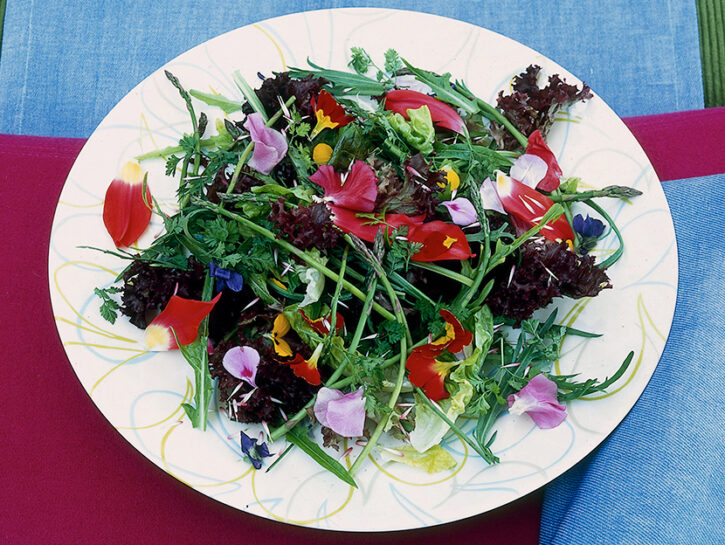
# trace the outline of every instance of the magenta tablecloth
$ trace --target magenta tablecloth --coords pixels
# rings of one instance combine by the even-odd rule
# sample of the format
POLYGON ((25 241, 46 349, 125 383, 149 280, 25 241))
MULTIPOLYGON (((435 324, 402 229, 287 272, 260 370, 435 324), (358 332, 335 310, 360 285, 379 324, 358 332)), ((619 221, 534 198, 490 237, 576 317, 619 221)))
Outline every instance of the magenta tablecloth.
MULTIPOLYGON (((66 176, 84 140, 0 135, 0 192, 3 211, 1 217, 0 312, 3 334, 0 374, 3 431, 0 447, 3 481, 1 489, 0 542, 29 544, 142 543, 243 543, 247 544, 328 543, 393 543, 438 544, 442 542, 532 545, 538 543, 541 496, 538 492, 489 513, 447 525, 405 532, 378 534, 346 534, 289 526, 242 513, 201 495, 161 471, 126 442, 101 415, 83 389, 68 362, 55 329, 48 291, 47 266, 48 243, 54 208, 66 176)), ((627 119, 626 121, 652 160, 661 180, 674 179, 725 172, 725 108, 627 119)))

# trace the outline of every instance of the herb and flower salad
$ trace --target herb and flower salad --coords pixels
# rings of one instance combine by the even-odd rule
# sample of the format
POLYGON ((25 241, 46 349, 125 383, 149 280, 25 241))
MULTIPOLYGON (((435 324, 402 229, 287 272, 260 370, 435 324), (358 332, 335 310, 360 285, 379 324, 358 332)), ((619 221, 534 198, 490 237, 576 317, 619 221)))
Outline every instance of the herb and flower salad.
POLYGON ((556 324, 556 311, 533 314, 559 297, 593 297, 611 285, 606 271, 623 253, 623 241, 615 224, 595 198, 633 198, 640 192, 622 185, 580 192, 577 178, 566 177, 545 139, 558 110, 592 97, 586 84, 579 88, 552 74, 542 87, 541 68, 532 65, 513 79, 510 94, 500 93, 495 107, 480 99, 463 83, 413 66, 389 49, 380 68, 363 49, 353 48, 348 72, 313 65, 264 77, 256 90, 238 72, 233 75, 244 101, 188 89, 171 73, 165 72, 190 114, 190 130, 176 146, 154 151, 126 164, 107 189, 102 220, 117 249, 102 250, 130 261, 112 288, 96 289, 103 317, 113 323, 120 312, 143 331, 147 350, 178 350, 195 372, 193 401, 183 406, 192 426, 205 430, 214 395, 226 419, 261 426, 263 433, 241 432, 241 450, 255 469, 276 464, 290 448, 299 448, 347 483, 355 485, 354 475, 374 448, 388 459, 435 472, 455 466, 455 459, 439 445, 447 432, 455 433, 488 463, 496 463, 494 424, 502 413, 527 414, 539 428, 554 428, 566 419, 566 402, 610 387, 624 372, 634 356, 630 353, 611 377, 599 379, 552 373, 565 335, 598 336, 556 324), (165 160, 168 182, 177 184, 178 208, 164 212, 149 190, 144 162, 165 160), (613 230, 619 247, 600 264, 588 251, 613 230), (133 246, 148 227, 153 213, 162 219, 164 230, 146 249, 133 246), (347 468, 339 462, 341 447, 352 441, 360 448, 347 468), (285 437, 287 442, 272 454, 269 444, 285 437), (215 123, 201 109, 212 111, 215 123))

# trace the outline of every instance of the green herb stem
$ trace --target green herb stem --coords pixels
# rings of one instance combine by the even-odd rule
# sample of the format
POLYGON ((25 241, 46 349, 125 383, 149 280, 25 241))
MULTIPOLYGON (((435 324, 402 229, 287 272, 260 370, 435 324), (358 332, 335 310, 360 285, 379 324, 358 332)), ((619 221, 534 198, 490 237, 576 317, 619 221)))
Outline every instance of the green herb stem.
MULTIPOLYGON (((365 324, 372 309, 372 301, 377 282, 377 278, 373 277, 368 288, 366 298, 363 304, 363 308, 352 340, 347 350, 348 353, 354 354, 358 346, 363 333, 365 324)), ((270 433, 271 440, 275 440, 286 434, 289 431, 307 415, 307 409, 314 404, 316 397, 314 397, 299 411, 290 418, 282 425, 274 429, 270 433)), ((343 373, 346 367, 345 362, 336 368, 326 382, 326 386, 332 388, 336 388, 340 386, 337 382, 340 377, 343 373)), ((349 385, 350 380, 346 381, 349 385)))
POLYGON ((345 238, 349 245, 355 250, 370 264, 386 290, 395 314, 395 319, 404 329, 405 335, 401 337, 400 343, 399 364, 398 371, 392 392, 387 405, 389 410, 381 418, 367 443, 354 461, 348 472, 352 477, 377 443, 385 428, 392 412, 396 405, 400 394, 405 376, 407 353, 407 346, 412 344, 411 334, 400 302, 390 282, 377 257, 358 239, 346 234, 345 238))
POLYGON ((556 220, 564 213, 563 206, 557 202, 546 212, 539 223, 514 240, 510 245, 505 245, 500 251, 496 251, 491 258, 486 274, 504 261, 506 257, 512 253, 522 245, 526 241, 541 231, 545 225, 556 220))
POLYGON ((475 101, 481 113, 490 120, 498 122, 506 128, 519 143, 524 150, 527 148, 528 140, 499 110, 479 98, 471 96, 475 101))
POLYGON ((328 345, 336 334, 337 311, 338 303, 343 285, 344 277, 346 269, 349 246, 344 249, 342 261, 338 275, 335 291, 332 298, 330 308, 330 326, 329 333, 325 340, 328 345))
POLYGON ((641 195, 641 191, 625 186, 608 186, 598 190, 593 190, 574 193, 562 193, 559 191, 554 192, 548 197, 555 202, 569 202, 584 201, 595 198, 616 198, 625 199, 635 197, 641 195))
POLYGON ((615 233, 618 239, 619 245, 617 249, 609 258, 602 262, 600 266, 606 269, 618 261, 622 255, 624 250, 624 241, 621 233, 612 218, 597 204, 590 200, 587 200, 583 202, 600 214, 607 222, 615 233))
MULTIPOLYGON (((358 347, 372 308, 373 299, 377 285, 377 278, 375 275, 370 281, 367 291, 367 295, 365 300, 363 306, 353 337, 348 348, 348 353, 355 353, 358 347)), ((330 383, 333 383, 333 377, 330 377, 330 383)), ((335 377, 336 380, 339 377, 335 377)))
MULTIPOLYGON (((254 142, 249 142, 241 154, 236 166, 229 185, 226 192, 228 194, 232 193, 240 175, 242 167, 246 162, 253 150, 254 146, 254 142)), ((283 114, 283 110, 281 107, 273 116, 266 120, 265 125, 270 128, 283 114)), ((296 97, 292 95, 285 103, 285 107, 288 107, 292 105, 296 99, 296 97)), ((266 114, 264 116, 266 119, 266 114)), ((248 96, 247 99, 249 101, 248 96)))
POLYGON ((458 282, 467 286, 473 286, 473 280, 464 275, 455 272, 433 263, 411 261, 410 265, 415 267, 433 272, 458 282))
MULTIPOLYGON (((390 417, 390 415, 396 404, 401 391, 405 375, 407 355, 407 336, 402 336, 400 344, 399 366, 395 384, 387 405, 390 411, 385 414, 378 423, 370 438, 360 453, 354 461, 348 472, 353 477, 362 463, 367 457, 372 449, 378 441, 384 430, 390 417)), ((401 324, 407 329, 407 324, 403 316, 401 324)))

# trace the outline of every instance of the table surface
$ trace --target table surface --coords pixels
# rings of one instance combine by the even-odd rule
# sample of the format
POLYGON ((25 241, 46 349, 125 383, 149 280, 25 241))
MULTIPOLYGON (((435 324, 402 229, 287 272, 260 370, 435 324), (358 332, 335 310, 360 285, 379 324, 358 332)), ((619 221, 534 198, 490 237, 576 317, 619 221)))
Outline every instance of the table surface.
MULTIPOLYGON (((184 51, 228 30, 289 13, 326 8, 365 6, 416 10, 454 18, 496 31, 535 49, 587 82, 620 116, 646 115, 703 108, 704 104, 695 2, 688 0, 646 2, 579 0, 500 0, 492 3, 479 0, 448 0, 441 2, 418 0, 267 0, 260 2, 165 0, 132 3, 116 0, 97 2, 15 0, 8 2, 0 66, 0 133, 87 138, 109 110, 142 79, 184 51)), ((310 17, 326 17, 323 12, 310 17)))
MULTIPOLYGON (((157 542, 228 541, 244 533, 249 542, 294 543, 304 542, 337 543, 342 534, 287 526, 241 513, 201 495, 160 471, 124 441, 94 407, 69 366, 54 326, 47 289, 47 244, 53 211, 64 180, 84 140, 0 135, 0 154, 6 167, 0 175, 2 200, 8 213, 2 215, 2 251, 13 258, 0 262, 0 272, 3 279, 0 304, 5 333, 3 351, 11 365, 0 366, 0 381, 10 387, 5 396, 5 441, 0 442, 0 456, 8 476, 3 490, 8 508, 0 516, 0 535, 8 543, 88 543, 100 541, 157 542), (41 188, 28 199, 30 182, 41 188)), ((725 156, 717 154, 717 144, 703 139, 699 128, 703 122, 725 134, 725 108, 661 116, 649 116, 627 119, 628 124, 648 152, 662 180, 680 177, 684 163, 689 174, 701 176, 725 171, 725 156), (662 136, 674 131, 690 143, 673 150, 669 139, 662 136)), ((495 511, 441 527, 401 533, 376 534, 377 543, 436 543, 451 536, 462 542, 484 534, 486 543, 536 543, 538 538, 541 491, 495 511)), ((363 534, 344 534, 349 543, 364 543, 371 538, 363 534)))

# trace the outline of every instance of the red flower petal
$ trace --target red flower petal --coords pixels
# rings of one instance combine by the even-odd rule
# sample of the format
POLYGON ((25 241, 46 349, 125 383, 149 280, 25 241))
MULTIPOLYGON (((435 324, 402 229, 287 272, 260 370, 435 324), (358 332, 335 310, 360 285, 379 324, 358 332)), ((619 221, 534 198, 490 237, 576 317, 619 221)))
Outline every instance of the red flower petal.
POLYGON ((145 343, 148 349, 156 351, 177 349, 178 345, 174 336, 174 332, 181 345, 188 345, 195 341, 198 335, 198 330, 202 321, 211 311, 221 296, 221 292, 212 300, 207 302, 188 299, 173 295, 161 313, 153 319, 145 331, 145 343))
POLYGON ((294 359, 285 363, 289 365, 296 376, 301 378, 310 384, 315 386, 321 384, 321 377, 317 366, 317 362, 313 355, 309 360, 305 360, 301 355, 296 354, 294 359))
POLYGON ((460 351, 471 343, 473 339, 473 334, 469 331, 465 330, 456 317, 449 311, 445 309, 441 309, 439 312, 445 321, 453 326, 453 338, 444 347, 452 353, 456 353, 460 351))
POLYGON ((344 184, 341 175, 335 172, 331 165, 321 165, 318 169, 309 179, 322 187, 325 191, 325 198, 336 205, 352 210, 372 213, 377 195, 377 179, 371 167, 358 159, 347 174, 344 184))
MULTIPOLYGON (((123 166, 119 178, 113 179, 106 192, 103 210, 103 218, 104 224, 116 247, 127 247, 136 242, 150 224, 151 210, 144 201, 143 192, 143 181, 144 173, 138 164, 129 161, 123 166)), ((147 185, 146 192, 146 201, 151 204, 151 194, 147 185)))
MULTIPOLYGON (((298 309, 298 311, 302 316, 306 323, 316 332, 321 335, 325 335, 329 334, 329 329, 331 322, 331 313, 328 314, 327 317, 323 317, 313 320, 307 316, 303 309, 298 309)), ((336 324, 335 329, 338 334, 344 327, 344 318, 340 313, 336 313, 336 324)))
POLYGON ((562 171, 553 153, 544 140, 539 130, 535 130, 528 138, 528 144, 525 153, 537 156, 546 162, 548 168, 545 177, 537 184, 536 188, 543 191, 551 191, 559 187, 562 171))
POLYGON ((354 121, 354 117, 347 115, 343 107, 325 90, 321 90, 316 101, 314 96, 311 97, 310 103, 316 115, 317 121, 317 125, 313 131, 313 136, 325 128, 335 128, 344 126, 354 121))
MULTIPOLYGON (((553 206, 554 202, 546 196, 534 189, 503 174, 499 174, 496 183, 496 189, 505 210, 514 220, 517 225, 524 226, 528 229, 538 224, 545 213, 553 206)), ((573 230, 563 214, 556 220, 545 225, 540 234, 551 241, 559 241, 574 240, 573 230)))
POLYGON ((328 205, 333 215, 333 223, 343 231, 354 234, 359 238, 369 242, 373 242, 378 231, 381 227, 387 228, 389 233, 394 228, 404 225, 411 225, 416 222, 421 222, 424 216, 417 216, 413 217, 402 214, 389 214, 385 216, 378 215, 374 218, 364 217, 359 217, 357 212, 340 206, 332 205, 328 205))
POLYGON ((464 123, 462 119, 455 110, 446 104, 434 98, 419 92, 407 89, 401 90, 394 90, 387 93, 385 97, 385 109, 391 111, 398 113, 409 120, 407 109, 417 109, 424 105, 428 107, 434 124, 451 130, 459 133, 463 132, 464 123))
POLYGON ((452 362, 440 362, 435 358, 441 354, 444 349, 435 347, 431 345, 424 345, 413 350, 406 360, 406 367, 409 372, 409 379, 412 384, 422 389, 427 397, 435 402, 449 397, 449 393, 446 391, 444 383, 450 369, 452 362))
POLYGON ((414 222, 410 225, 407 237, 409 241, 423 244, 422 248, 410 259, 420 262, 429 262, 443 260, 463 260, 472 257, 471 250, 464 233, 458 226, 436 220, 426 223, 414 222))

